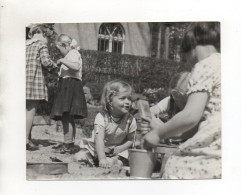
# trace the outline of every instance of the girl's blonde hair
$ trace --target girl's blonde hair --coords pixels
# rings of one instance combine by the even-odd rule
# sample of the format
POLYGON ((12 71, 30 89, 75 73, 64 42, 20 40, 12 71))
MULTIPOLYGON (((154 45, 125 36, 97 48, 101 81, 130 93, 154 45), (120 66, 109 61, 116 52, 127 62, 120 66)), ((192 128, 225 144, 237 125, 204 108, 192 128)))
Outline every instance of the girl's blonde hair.
POLYGON ((115 80, 107 82, 103 88, 101 99, 101 104, 103 108, 104 111, 110 111, 110 103, 111 103, 114 96, 118 95, 118 92, 119 94, 121 88, 124 88, 128 91, 132 92, 133 89, 132 89, 131 85, 126 82, 125 82, 121 80, 117 79, 118 80, 115 80))
POLYGON ((76 40, 71 38, 71 37, 65 34, 62 34, 58 36, 57 41, 58 42, 62 43, 61 44, 61 46, 65 47, 70 46, 71 49, 75 49, 79 50, 80 49, 76 40))

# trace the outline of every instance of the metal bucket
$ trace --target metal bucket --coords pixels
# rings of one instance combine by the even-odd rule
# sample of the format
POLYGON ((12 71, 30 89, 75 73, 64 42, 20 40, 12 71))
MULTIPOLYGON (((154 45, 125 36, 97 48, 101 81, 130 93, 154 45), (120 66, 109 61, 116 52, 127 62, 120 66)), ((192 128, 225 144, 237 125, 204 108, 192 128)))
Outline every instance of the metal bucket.
POLYGON ((130 172, 130 176, 133 178, 151 178, 151 176, 155 166, 157 157, 156 153, 150 151, 139 149, 129 149, 129 156, 130 172))
POLYGON ((165 165, 169 157, 177 150, 178 146, 179 145, 171 145, 163 144, 159 144, 155 149, 156 154, 157 152, 157 156, 160 160, 161 158, 161 165, 160 176, 162 176, 164 172, 165 165))
POLYGON ((165 154, 170 155, 176 151, 178 146, 179 145, 172 145, 164 144, 160 144, 155 148, 155 152, 159 154, 165 154))

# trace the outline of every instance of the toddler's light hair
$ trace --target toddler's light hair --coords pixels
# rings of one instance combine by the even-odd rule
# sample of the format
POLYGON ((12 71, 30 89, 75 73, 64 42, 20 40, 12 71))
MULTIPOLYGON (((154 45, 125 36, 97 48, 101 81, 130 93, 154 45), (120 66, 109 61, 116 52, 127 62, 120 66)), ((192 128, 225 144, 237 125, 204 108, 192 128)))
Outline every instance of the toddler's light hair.
POLYGON ((127 90, 125 91, 130 91, 132 93, 133 90, 130 84, 121 80, 117 79, 118 80, 115 80, 107 82, 103 88, 101 99, 101 104, 103 108, 104 111, 110 111, 110 104, 112 101, 113 97, 119 94, 121 88, 125 88, 127 90))
POLYGON ((75 49, 79 50, 79 47, 76 40, 71 38, 70 36, 65 34, 62 34, 58 36, 57 41, 57 42, 61 43, 63 47, 71 46, 70 47, 71 49, 75 49))

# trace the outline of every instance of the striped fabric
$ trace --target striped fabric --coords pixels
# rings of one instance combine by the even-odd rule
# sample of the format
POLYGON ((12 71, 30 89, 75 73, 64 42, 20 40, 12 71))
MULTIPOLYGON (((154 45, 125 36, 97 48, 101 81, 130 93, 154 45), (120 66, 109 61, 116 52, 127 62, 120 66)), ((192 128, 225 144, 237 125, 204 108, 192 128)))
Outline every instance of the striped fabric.
POLYGON ((31 42, 26 44, 26 99, 29 100, 48 100, 47 87, 45 82, 45 78, 47 73, 47 69, 42 69, 42 66, 48 69, 50 69, 56 66, 51 60, 49 54, 48 50, 47 45, 42 42, 42 41, 37 40, 33 42, 31 42))

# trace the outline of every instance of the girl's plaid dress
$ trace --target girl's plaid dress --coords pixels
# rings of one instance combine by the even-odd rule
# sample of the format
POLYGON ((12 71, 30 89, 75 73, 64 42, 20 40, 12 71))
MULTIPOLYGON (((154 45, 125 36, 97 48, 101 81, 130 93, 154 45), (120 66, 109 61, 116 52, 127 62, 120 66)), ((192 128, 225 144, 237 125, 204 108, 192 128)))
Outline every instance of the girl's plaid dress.
POLYGON ((55 63, 51 61, 49 54, 48 49, 46 44, 39 40, 30 40, 26 42, 26 99, 29 100, 46 100, 47 102, 48 98, 47 87, 45 81, 45 77, 47 73, 46 70, 42 69, 42 66, 46 68, 53 68, 55 63))

